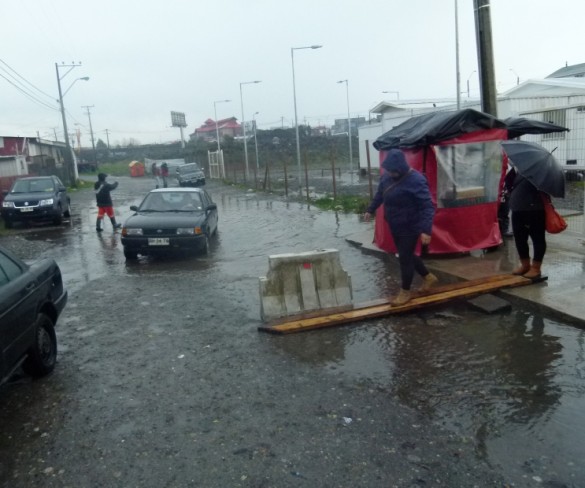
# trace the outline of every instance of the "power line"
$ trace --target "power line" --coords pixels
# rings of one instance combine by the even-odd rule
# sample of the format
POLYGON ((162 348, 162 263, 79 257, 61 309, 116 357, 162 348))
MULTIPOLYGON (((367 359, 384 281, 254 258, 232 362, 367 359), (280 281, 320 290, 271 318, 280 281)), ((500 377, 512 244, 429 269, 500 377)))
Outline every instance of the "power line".
POLYGON ((0 77, 2 77, 3 78, 18 90, 27 97, 36 103, 52 110, 58 111, 57 107, 51 106, 49 105, 24 89, 5 76, 1 73, 0 72, 0 77))
POLYGON ((48 94, 36 86, 21 75, 4 61, 4 60, 0 59, 0 63, 4 64, 8 69, 14 73, 25 82, 33 88, 40 93, 44 95, 53 101, 54 101, 54 96, 48 94))

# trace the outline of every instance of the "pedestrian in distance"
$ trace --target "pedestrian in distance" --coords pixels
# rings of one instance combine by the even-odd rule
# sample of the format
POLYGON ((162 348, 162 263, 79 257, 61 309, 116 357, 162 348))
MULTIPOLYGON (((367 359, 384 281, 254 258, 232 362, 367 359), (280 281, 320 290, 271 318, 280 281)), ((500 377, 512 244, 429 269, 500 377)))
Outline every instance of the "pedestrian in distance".
POLYGON ((151 172, 153 177, 155 181, 155 187, 157 190, 160 186, 160 170, 158 167, 156 162, 154 162, 151 166, 151 172))
POLYGON ((98 180, 95 184, 94 187, 98 209, 98 214, 96 222, 96 232, 103 232, 102 223, 105 214, 109 217, 114 230, 121 228, 121 224, 117 223, 115 217, 111 195, 111 191, 116 189, 118 186, 118 181, 111 184, 106 181, 107 175, 101 172, 98 176, 98 180))
POLYGON ((168 179, 169 173, 168 164, 164 161, 161 165, 160 173, 162 178, 163 183, 163 187, 166 188, 168 187, 168 179))
POLYGON ((409 302, 412 298, 411 287, 415 271, 424 279, 420 292, 428 292, 438 281, 437 277, 428 271, 421 258, 416 253, 417 246, 420 241, 423 246, 430 244, 433 222, 435 211, 426 177, 420 173, 410 168, 402 151, 392 148, 382 163, 382 167, 385 171, 382 176, 376 193, 364 216, 364 221, 369 221, 379 206, 383 204, 385 221, 388 225, 397 249, 401 273, 401 289, 399 293, 391 302, 391 306, 400 306, 409 302))
POLYGON ((541 268, 547 246, 545 232, 546 232, 545 211, 541 192, 527 179, 521 175, 513 168, 505 178, 505 188, 510 193, 509 204, 512 214, 512 226, 516 248, 520 261, 520 266, 513 270, 513 275, 519 275, 532 279, 541 278, 541 268), (533 250, 532 262, 530 257, 529 238, 532 242, 533 250))

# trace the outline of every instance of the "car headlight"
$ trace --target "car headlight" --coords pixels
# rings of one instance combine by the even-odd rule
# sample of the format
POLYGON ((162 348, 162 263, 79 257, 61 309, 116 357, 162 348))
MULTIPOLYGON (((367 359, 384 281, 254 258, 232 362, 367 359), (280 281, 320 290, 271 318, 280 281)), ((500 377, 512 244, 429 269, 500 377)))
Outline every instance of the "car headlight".
POLYGON ((122 235, 125 236, 142 236, 143 234, 143 229, 139 228, 128 228, 124 227, 122 230, 122 235))
POLYGON ((50 206, 54 204, 54 199, 51 198, 51 199, 40 200, 39 205, 40 206, 50 206))
POLYGON ((15 207, 14 202, 8 201, 3 201, 2 203, 2 207, 5 208, 13 208, 15 207))
POLYGON ((177 232, 176 230, 177 235, 194 235, 195 233, 195 229, 193 228, 177 228, 177 232))

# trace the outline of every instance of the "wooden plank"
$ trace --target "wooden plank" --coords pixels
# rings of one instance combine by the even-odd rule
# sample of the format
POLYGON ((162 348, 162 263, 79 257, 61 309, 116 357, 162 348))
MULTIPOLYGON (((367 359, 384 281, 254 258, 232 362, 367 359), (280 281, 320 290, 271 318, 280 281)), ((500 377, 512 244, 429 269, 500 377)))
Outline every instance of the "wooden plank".
POLYGON ((496 275, 490 277, 442 286, 435 289, 429 294, 415 297, 405 305, 398 307, 392 307, 386 299, 381 303, 356 305, 352 310, 331 312, 322 310, 320 315, 301 318, 288 318, 288 321, 275 325, 262 326, 258 330, 279 334, 286 334, 339 325, 397 314, 403 313, 444 303, 455 299, 468 298, 501 289, 528 285, 534 282, 521 276, 507 275, 496 275))

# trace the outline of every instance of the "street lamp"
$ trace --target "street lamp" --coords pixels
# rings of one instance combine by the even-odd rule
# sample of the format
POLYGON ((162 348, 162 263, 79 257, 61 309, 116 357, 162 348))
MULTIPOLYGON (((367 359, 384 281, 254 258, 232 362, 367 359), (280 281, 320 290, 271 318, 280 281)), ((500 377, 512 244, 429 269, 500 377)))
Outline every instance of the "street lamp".
POLYGON ((65 95, 77 81, 81 79, 85 81, 89 80, 89 77, 77 78, 63 94, 61 82, 64 77, 75 68, 81 65, 81 63, 77 64, 74 63, 70 64, 61 64, 55 63, 56 74, 58 86, 59 101, 62 118, 64 134, 66 148, 65 149, 65 158, 70 184, 75 185, 78 177, 77 167, 72 153, 68 131, 65 111, 63 99, 65 95), (62 75, 60 75, 60 68, 70 68, 62 75))
POLYGON ((516 77, 516 82, 518 86, 520 82, 520 80, 518 73, 514 70, 514 69, 510 68, 510 71, 514 73, 516 77))
POLYGON ((220 138, 218 122, 217 115, 217 104, 220 103, 226 103, 232 101, 228 99, 224 99, 226 100, 218 100, 213 102, 214 106, 214 114, 215 118, 216 130, 217 144, 218 158, 220 158, 220 153, 221 149, 220 144, 220 138))
POLYGON ((259 114, 259 112, 255 112, 253 115, 253 123, 254 135, 255 149, 256 161, 257 175, 259 172, 259 156, 257 138, 257 134, 256 121, 255 116, 259 114))
POLYGON ((382 93, 387 94, 395 94, 397 98, 395 99, 400 100, 400 95, 399 91, 382 91, 382 93))
POLYGON ((469 76, 467 80, 467 98, 470 98, 470 80, 473 75, 478 71, 474 70, 469 76))
POLYGON ((254 81, 240 82, 240 93, 242 116, 242 122, 244 142, 245 156, 245 162, 246 180, 249 180, 249 166, 248 157, 247 142, 245 121, 244 108, 243 96, 242 87, 243 85, 252 84, 257 84, 262 82, 259 79, 254 81))
POLYGON ((66 97, 65 96, 75 84, 76 82, 80 80, 87 81, 91 78, 88 77, 82 77, 75 79, 63 94, 63 97, 66 97))
POLYGON ((295 117, 296 146, 297 158, 298 175, 299 189, 299 196, 302 191, 301 164, 300 143, 299 137, 298 120, 297 108, 296 91, 295 73, 294 58, 294 50, 313 49, 318 49, 322 47, 322 45, 310 45, 312 46, 294 47, 291 48, 292 72, 293 86, 294 109, 295 117))
POLYGON ((347 109, 347 125, 348 129, 349 151, 349 166, 351 181, 353 184, 353 162, 352 145, 351 122, 350 112, 349 95, 349 85, 348 78, 344 80, 340 80, 336 83, 340 84, 345 83, 346 87, 347 109))

